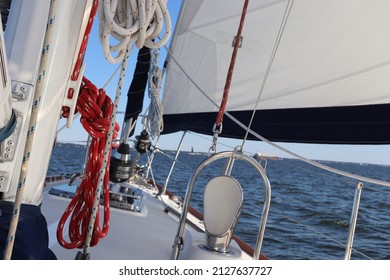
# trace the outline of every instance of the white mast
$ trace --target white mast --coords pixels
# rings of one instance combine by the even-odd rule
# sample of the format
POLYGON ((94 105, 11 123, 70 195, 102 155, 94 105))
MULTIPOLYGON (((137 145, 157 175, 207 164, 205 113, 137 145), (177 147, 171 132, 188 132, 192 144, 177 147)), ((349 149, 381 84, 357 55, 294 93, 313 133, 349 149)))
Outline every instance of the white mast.
MULTIPOLYGON (((9 75, 7 59, 5 51, 5 45, 2 26, 0 24, 0 162, 10 161, 10 155, 9 151, 12 151, 13 144, 13 140, 10 139, 10 136, 16 125, 16 117, 15 113, 12 109, 11 98, 11 80, 9 75)), ((9 176, 10 172, 9 172, 8 168, 0 168, 0 192, 6 191, 9 187, 10 181, 9 176)))
MULTIPOLYGON (((8 172, 7 180, 10 184, 8 190, 3 195, 2 200, 14 201, 22 164, 22 158, 29 129, 29 123, 34 96, 36 90, 42 51, 44 47, 47 56, 47 64, 44 74, 44 78, 40 100, 40 109, 37 116, 37 122, 33 129, 34 134, 30 152, 29 164, 26 179, 23 203, 37 205, 41 203, 42 192, 53 146, 56 136, 56 131, 62 108, 67 91, 70 86, 70 77, 73 70, 73 65, 77 57, 93 0, 67 1, 58 0, 57 9, 54 20, 50 47, 43 46, 50 2, 49 0, 25 1, 14 1, 11 7, 5 36, 10 76, 12 80, 13 101, 12 106, 18 116, 18 123, 17 128, 12 136, 16 139, 15 143, 13 160, 8 162, 0 162, 0 172, 8 172)), ((79 92, 77 87, 74 92, 79 92)))

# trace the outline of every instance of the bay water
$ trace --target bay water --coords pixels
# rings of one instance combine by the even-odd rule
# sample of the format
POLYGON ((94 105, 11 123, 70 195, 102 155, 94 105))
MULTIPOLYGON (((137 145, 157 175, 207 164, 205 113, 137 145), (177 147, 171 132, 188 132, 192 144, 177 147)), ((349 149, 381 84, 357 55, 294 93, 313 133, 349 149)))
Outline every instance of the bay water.
MULTIPOLYGON (((358 181, 323 171, 298 160, 285 158, 277 160, 268 160, 263 163, 272 188, 271 205, 261 252, 271 259, 320 260, 335 260, 344 258, 355 192, 358 181)), ((390 190, 384 187, 364 183, 361 199, 353 247, 352 259, 390 259, 390 190)), ((244 191, 244 203, 242 215, 235 232, 241 239, 254 247, 259 228, 264 198, 264 185, 262 179, 256 170, 244 162, 236 161, 231 175, 239 181, 244 191)), ((53 152, 48 172, 50 176, 80 172, 85 158, 85 147, 81 145, 58 143, 53 152)), ((168 183, 168 190, 183 198, 190 178, 195 169, 206 159, 207 154, 182 152, 179 157, 168 183)), ((344 171, 390 182, 390 166, 339 162, 325 162, 325 164, 344 171)), ((209 179, 222 173, 225 161, 217 161, 204 169, 195 184, 191 205, 202 212, 202 197, 203 189, 209 179)), ((160 185, 164 184, 175 154, 174 150, 156 154, 153 163, 153 167, 149 175, 160 185)), ((146 163, 146 155, 142 155, 140 164, 146 163)))

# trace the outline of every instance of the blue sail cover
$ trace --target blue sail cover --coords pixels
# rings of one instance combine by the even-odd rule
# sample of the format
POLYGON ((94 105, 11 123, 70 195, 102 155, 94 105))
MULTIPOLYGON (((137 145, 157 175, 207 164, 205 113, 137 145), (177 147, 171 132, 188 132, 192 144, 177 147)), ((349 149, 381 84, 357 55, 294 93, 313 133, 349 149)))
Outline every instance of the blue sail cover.
MULTIPOLYGON (((390 144, 390 104, 375 105, 321 108, 290 109, 268 110, 261 110, 257 111, 251 129, 272 141, 281 142, 331 144, 390 144)), ((170 133, 182 130, 188 130, 204 134, 212 135, 212 128, 216 119, 217 113, 194 113, 191 114, 164 115, 164 133, 170 133)), ((223 123, 223 130, 221 136, 225 137, 242 139, 245 135, 245 130, 227 117, 225 117, 223 123)), ((242 123, 247 124, 252 116, 252 111, 233 111, 235 112, 228 112, 242 123)), ((248 139, 253 140, 258 139, 249 133, 248 139)))
MULTIPOLYGON (((48 239, 47 224, 46 220, 42 214, 40 206, 38 206, 23 204, 21 210, 18 226, 11 259, 16 260, 55 260, 56 258, 55 254, 48 248, 48 239)), ((13 214, 13 203, 6 201, 0 201, 0 259, 3 259, 9 228, 13 214)))
MULTIPOLYGON (((141 112, 143 107, 143 103, 144 95, 148 79, 148 74, 150 66, 150 57, 151 59, 150 48, 144 47, 139 50, 137 58, 137 63, 133 74, 133 78, 128 91, 128 98, 126 107, 125 120, 132 118, 136 120, 141 112)), ((130 137, 134 134, 135 126, 130 133, 130 137)))
MULTIPOLYGON (((251 129, 272 141, 306 143, 369 144, 389 144, 390 139, 390 36, 388 32, 390 1, 384 0, 371 1, 359 0, 302 0, 293 2, 276 0, 250 1, 243 31, 241 46, 238 53, 227 104, 227 111, 245 125, 249 125, 253 111, 255 115, 251 129)), ((243 1, 209 0, 197 1, 185 1, 177 25, 171 47, 172 55, 168 57, 167 74, 163 97, 164 115, 164 133, 186 130, 207 134, 211 134, 222 96, 235 38, 242 10, 243 1)), ((244 136, 245 130, 225 116, 221 136, 239 138, 244 136)), ((250 134, 250 139, 256 138, 250 134)))

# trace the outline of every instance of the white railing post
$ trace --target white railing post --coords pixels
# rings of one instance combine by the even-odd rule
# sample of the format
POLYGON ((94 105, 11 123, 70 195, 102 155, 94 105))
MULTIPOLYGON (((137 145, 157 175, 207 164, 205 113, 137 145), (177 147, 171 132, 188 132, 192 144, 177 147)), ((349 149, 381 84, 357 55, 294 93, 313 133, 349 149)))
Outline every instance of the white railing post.
POLYGON ((358 213, 360 202, 361 194, 363 186, 363 183, 359 182, 357 185, 355 193, 354 203, 352 211, 350 224, 349 231, 346 248, 344 260, 350 260, 351 256, 354 237, 356 226, 358 213))

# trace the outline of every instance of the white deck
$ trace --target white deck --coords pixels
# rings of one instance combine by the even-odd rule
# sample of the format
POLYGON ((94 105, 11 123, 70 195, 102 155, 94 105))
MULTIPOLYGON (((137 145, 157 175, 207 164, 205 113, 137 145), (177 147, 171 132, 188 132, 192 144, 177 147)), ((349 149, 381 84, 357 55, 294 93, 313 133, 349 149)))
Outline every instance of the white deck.
MULTIPOLYGON (((128 259, 149 260, 170 259, 172 248, 178 225, 178 216, 163 211, 169 204, 169 208, 179 210, 178 204, 171 200, 167 196, 157 199, 154 194, 156 191, 143 188, 144 192, 143 208, 140 213, 119 209, 111 208, 110 223, 110 227, 108 235, 100 241, 98 245, 90 249, 91 259, 128 259)), ((49 246, 54 252, 59 259, 74 259, 76 253, 81 249, 68 250, 63 248, 57 243, 56 232, 58 222, 62 214, 69 203, 70 199, 54 195, 46 194, 42 206, 42 210, 48 222, 49 234, 49 246)), ((186 229, 184 250, 180 253, 180 259, 234 259, 249 258, 248 254, 242 255, 241 251, 236 243, 232 240, 231 250, 235 254, 228 256, 200 249, 199 245, 204 244, 204 233, 197 231, 193 228, 188 226, 186 229)), ((193 223, 201 228, 203 223, 191 216, 189 218, 193 223)), ((68 236, 64 237, 69 241, 68 236)))

